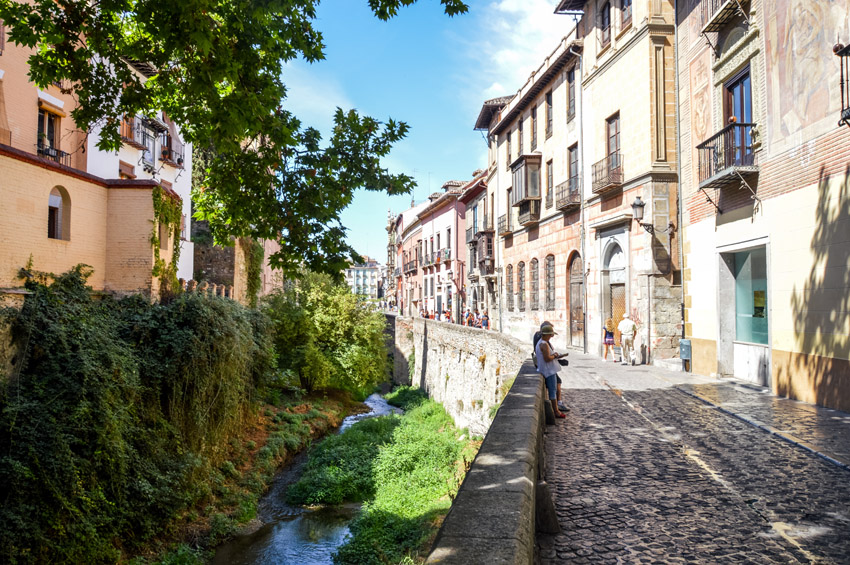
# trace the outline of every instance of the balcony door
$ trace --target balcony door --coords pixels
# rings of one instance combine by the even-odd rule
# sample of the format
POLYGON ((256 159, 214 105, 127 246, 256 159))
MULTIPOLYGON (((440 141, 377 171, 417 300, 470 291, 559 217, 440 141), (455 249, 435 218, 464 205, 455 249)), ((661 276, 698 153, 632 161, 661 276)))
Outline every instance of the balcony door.
MULTIPOLYGON (((732 123, 743 124, 753 124, 751 82, 749 68, 735 77, 725 85, 726 98, 724 111, 727 124, 732 123)), ((746 125, 732 127, 733 158, 735 166, 748 166, 753 164, 753 155, 751 135, 751 126, 746 125)))
POLYGON ((619 159, 620 151, 620 119, 619 112, 606 120, 606 145, 608 161, 608 172, 619 169, 620 165, 619 159))
POLYGON ((579 255, 575 255, 569 267, 570 295, 569 307, 570 315, 570 343, 572 347, 582 348, 584 343, 584 304, 585 298, 583 272, 583 263, 579 255))

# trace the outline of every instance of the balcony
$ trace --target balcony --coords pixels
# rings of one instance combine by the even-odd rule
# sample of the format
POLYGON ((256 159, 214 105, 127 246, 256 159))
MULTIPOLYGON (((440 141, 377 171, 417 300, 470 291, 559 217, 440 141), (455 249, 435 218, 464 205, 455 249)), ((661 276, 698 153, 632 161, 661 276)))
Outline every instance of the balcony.
POLYGON ((623 179, 623 162, 622 155, 618 152, 609 155, 604 159, 598 162, 593 165, 593 176, 592 191, 596 194, 601 194, 622 188, 623 179))
POLYGON ((466 243, 470 243, 473 242, 475 234, 475 227, 471 227, 466 230, 466 243))
POLYGON ((434 262, 433 253, 426 253, 423 255, 422 262, 422 266, 425 267, 432 265, 434 262))
POLYGON ((161 136, 161 161, 167 164, 177 167, 182 167, 184 160, 184 145, 176 138, 164 132, 161 136))
POLYGON ((850 45, 844 47, 839 43, 834 48, 835 55, 839 57, 840 76, 840 80, 839 84, 841 93, 841 111, 840 115, 839 126, 844 125, 850 126, 850 45))
POLYGON ((439 251, 438 252, 438 257, 442 259, 445 263, 451 260, 451 249, 449 248, 445 248, 439 251))
POLYGON ((494 218, 492 214, 485 214, 483 217, 483 226, 479 234, 494 233, 494 218))
POLYGON ((141 119, 132 117, 125 117, 120 126, 120 134, 123 141, 128 144, 139 149, 146 149, 151 136, 153 135, 150 129, 145 127, 141 119))
POLYGON ((700 20, 702 27, 702 33, 721 31, 726 25, 741 16, 746 17, 746 15, 742 13, 741 0, 703 0, 700 5, 700 20))
POLYGON ((513 188, 511 195, 511 206, 519 206, 525 202, 534 201, 540 202, 540 187, 541 155, 537 154, 531 155, 523 155, 517 158, 511 165, 513 188))
POLYGON ((413 273, 417 270, 418 266, 417 260, 413 260, 408 262, 404 264, 404 270, 405 274, 413 273))
POLYGON ((396 278, 401 276, 401 269, 400 267, 396 267, 394 270, 394 275, 396 278))
POLYGON ((541 204, 539 200, 533 200, 522 203, 519 208, 519 215, 518 220, 519 224, 525 227, 533 225, 539 222, 541 204))
POLYGON ((37 154, 42 157, 68 167, 71 167, 71 154, 54 148, 40 141, 36 146, 37 154))
POLYGON ((559 184, 556 188, 556 208, 563 211, 568 211, 579 208, 581 204, 580 184, 580 180, 577 176, 571 178, 564 182, 559 184))
POLYGON ((759 169, 756 162, 752 139, 752 130, 755 124, 745 123, 734 123, 728 125, 715 135, 697 146, 699 158, 699 188, 720 188, 733 184, 739 184, 742 178, 750 177, 758 174, 759 169))
POLYGON ((499 217, 498 226, 498 235, 504 237, 510 236, 513 232, 513 228, 512 223, 507 215, 503 215, 499 217))

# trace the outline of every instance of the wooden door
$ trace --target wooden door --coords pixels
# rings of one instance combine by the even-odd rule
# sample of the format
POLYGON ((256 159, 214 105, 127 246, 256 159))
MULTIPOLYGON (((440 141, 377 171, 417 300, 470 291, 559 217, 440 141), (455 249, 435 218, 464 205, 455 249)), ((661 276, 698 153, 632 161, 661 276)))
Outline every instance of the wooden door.
POLYGON ((569 303, 570 323, 570 342, 573 347, 583 347, 584 341, 584 308, 583 308, 585 297, 584 291, 582 262, 580 257, 576 256, 573 260, 570 266, 569 278, 570 282, 570 299, 569 303))

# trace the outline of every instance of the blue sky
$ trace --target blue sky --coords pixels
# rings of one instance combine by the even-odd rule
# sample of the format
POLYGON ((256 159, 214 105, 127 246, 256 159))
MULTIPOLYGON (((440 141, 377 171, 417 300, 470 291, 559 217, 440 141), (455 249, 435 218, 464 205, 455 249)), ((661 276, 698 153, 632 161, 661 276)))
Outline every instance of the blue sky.
MULTIPOLYGON (((385 122, 389 117, 409 123, 411 129, 406 139, 397 144, 385 163, 392 172, 404 172, 419 182, 413 196, 419 203, 449 179, 470 179, 473 171, 486 165, 486 144, 481 134, 472 129, 484 99, 513 94, 574 25, 570 17, 553 15, 556 0, 468 0, 469 13, 451 18, 444 14, 438 0, 421 0, 388 22, 381 22, 371 14, 366 0, 321 0, 315 25, 324 34, 326 61, 310 64, 300 61, 290 64, 283 75, 290 94, 284 105, 297 114, 304 123, 328 132, 335 107, 352 108, 385 122)), ((359 253, 377 258, 383 264, 386 259, 386 224, 388 207, 396 214, 410 206, 411 196, 388 197, 385 193, 360 191, 342 217, 350 242, 359 253)))

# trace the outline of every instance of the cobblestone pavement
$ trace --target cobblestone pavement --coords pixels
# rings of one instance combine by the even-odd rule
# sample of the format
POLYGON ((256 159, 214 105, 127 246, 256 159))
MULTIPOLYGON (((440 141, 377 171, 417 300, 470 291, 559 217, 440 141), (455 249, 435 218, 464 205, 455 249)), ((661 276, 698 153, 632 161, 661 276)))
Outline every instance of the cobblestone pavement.
POLYGON ((745 386, 647 367, 627 367, 572 353, 570 365, 564 373, 563 399, 571 409, 567 419, 547 428, 547 473, 562 530, 558 535, 537 535, 540 563, 850 563, 850 470, 840 464, 850 451, 850 415, 773 397, 745 386), (839 462, 831 462, 811 452, 819 451, 839 462), (803 446, 789 442, 803 437, 803 446))

